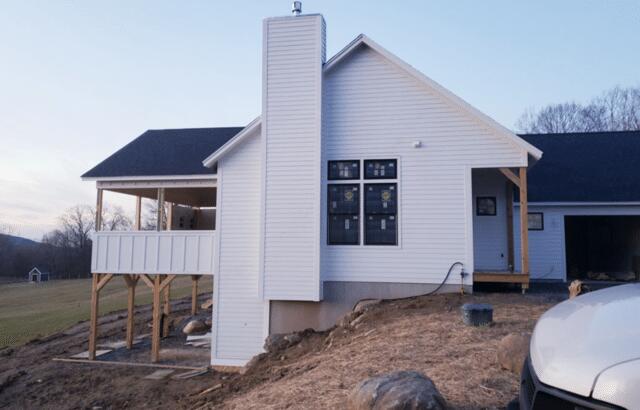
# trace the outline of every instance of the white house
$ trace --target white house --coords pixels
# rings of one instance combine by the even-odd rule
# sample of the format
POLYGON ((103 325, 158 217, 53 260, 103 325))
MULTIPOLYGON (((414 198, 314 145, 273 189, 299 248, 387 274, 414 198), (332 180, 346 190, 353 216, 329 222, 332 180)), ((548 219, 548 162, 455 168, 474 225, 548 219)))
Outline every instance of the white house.
MULTIPOLYGON (((157 361, 160 338, 160 295, 178 274, 214 275, 212 365, 242 366, 261 349, 267 335, 307 328, 326 329, 361 299, 412 296, 439 290, 445 292, 471 291, 474 282, 490 281, 516 282, 527 288, 529 281, 527 230, 512 222, 527 219, 527 168, 542 157, 542 151, 483 114, 364 35, 360 35, 329 60, 326 56, 326 24, 321 14, 295 15, 264 19, 263 26, 262 114, 243 129, 227 128, 149 131, 82 176, 97 183, 99 211, 104 189, 129 194, 144 197, 172 203, 166 227, 159 225, 159 232, 97 232, 94 238, 92 269, 94 281, 90 351, 95 348, 99 289, 114 275, 125 275, 131 288, 139 277, 154 290, 154 318, 153 359, 157 361), (511 191, 518 186, 522 205, 514 210, 511 191), (176 205, 181 205, 182 225, 175 217, 176 205), (209 222, 198 224, 204 214, 210 215, 209 222)), ((163 219, 163 206, 159 207, 159 220, 163 219)))
POLYGON ((38 267, 34 267, 29 271, 28 276, 28 281, 32 283, 37 283, 49 281, 50 275, 51 274, 47 271, 42 272, 38 267))

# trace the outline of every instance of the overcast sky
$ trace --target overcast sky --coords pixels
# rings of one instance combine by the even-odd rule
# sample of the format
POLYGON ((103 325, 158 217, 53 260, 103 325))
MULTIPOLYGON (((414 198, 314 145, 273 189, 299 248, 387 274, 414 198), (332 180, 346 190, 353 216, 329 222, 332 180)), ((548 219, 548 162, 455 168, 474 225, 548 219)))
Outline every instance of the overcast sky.
MULTIPOLYGON (((57 216, 72 205, 95 202, 95 184, 80 181, 81 174, 147 129, 244 125, 260 113, 261 18, 289 14, 290 0, 248 1, 2 1, 0 11, 0 225, 12 225, 14 233, 39 239, 44 231, 54 228, 57 216)), ((325 14, 329 57, 362 32, 510 129, 525 108, 570 100, 585 101, 611 87, 640 85, 640 2, 619 0, 479 1, 350 1, 304 0, 303 12, 325 14)), ((133 200, 110 195, 106 201, 132 206, 133 200)))

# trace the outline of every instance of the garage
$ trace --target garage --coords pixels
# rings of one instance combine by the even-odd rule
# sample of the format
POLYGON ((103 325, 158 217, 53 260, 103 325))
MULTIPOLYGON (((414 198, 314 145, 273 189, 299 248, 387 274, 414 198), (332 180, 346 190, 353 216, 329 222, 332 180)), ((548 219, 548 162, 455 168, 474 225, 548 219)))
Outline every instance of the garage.
POLYGON ((566 270, 568 279, 615 281, 636 281, 640 279, 640 216, 614 215, 599 215, 595 216, 564 216, 565 232, 566 270))

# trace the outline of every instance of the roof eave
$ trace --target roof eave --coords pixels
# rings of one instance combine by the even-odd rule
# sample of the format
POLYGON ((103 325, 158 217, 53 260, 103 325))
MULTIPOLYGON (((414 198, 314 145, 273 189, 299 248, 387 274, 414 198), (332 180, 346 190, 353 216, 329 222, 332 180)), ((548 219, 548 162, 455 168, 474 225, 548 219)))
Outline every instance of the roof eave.
POLYGON ((204 166, 208 168, 212 168, 217 163, 219 159, 238 145, 248 136, 261 125, 261 118, 259 115, 237 134, 229 140, 223 145, 204 160, 202 162, 204 166))

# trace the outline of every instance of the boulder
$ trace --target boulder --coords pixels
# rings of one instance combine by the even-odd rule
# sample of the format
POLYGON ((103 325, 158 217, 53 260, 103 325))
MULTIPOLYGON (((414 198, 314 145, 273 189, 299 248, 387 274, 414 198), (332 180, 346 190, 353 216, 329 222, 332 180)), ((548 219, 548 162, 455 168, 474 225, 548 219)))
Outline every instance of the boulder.
POLYGON ((206 318, 204 322, 208 329, 209 327, 209 330, 212 326, 212 319, 210 318, 206 318))
POLYGON ((373 306, 380 303, 382 299, 366 299, 358 302, 355 306, 353 310, 353 312, 360 313, 364 312, 364 311, 373 306))
POLYGON ((191 320, 185 325, 183 329, 183 333, 189 335, 195 333, 199 333, 207 331, 208 329, 206 325, 203 321, 199 320, 191 320))
POLYGON ((298 343, 302 340, 302 337, 297 333, 292 333, 284 336, 284 339, 289 343, 287 344, 292 345, 298 343))
POLYGON ((384 410, 417 409, 434 410, 447 409, 448 407, 444 399, 430 379, 419 372, 411 371, 400 371, 367 379, 359 383, 348 396, 346 408, 350 410, 384 410))
POLYGON ((569 286, 568 288, 569 290, 569 299, 574 298, 579 295, 585 292, 583 288, 584 286, 583 282, 579 280, 573 280, 569 286))
POLYGON ((281 350, 287 347, 289 343, 285 338, 286 335, 278 333, 279 334, 272 334, 268 336, 265 340, 264 346, 264 350, 268 352, 273 352, 281 350))
POLYGON ((502 368, 518 374, 520 373, 529 351, 530 334, 521 333, 523 334, 510 334, 501 339, 498 345, 497 352, 497 361, 502 368))

